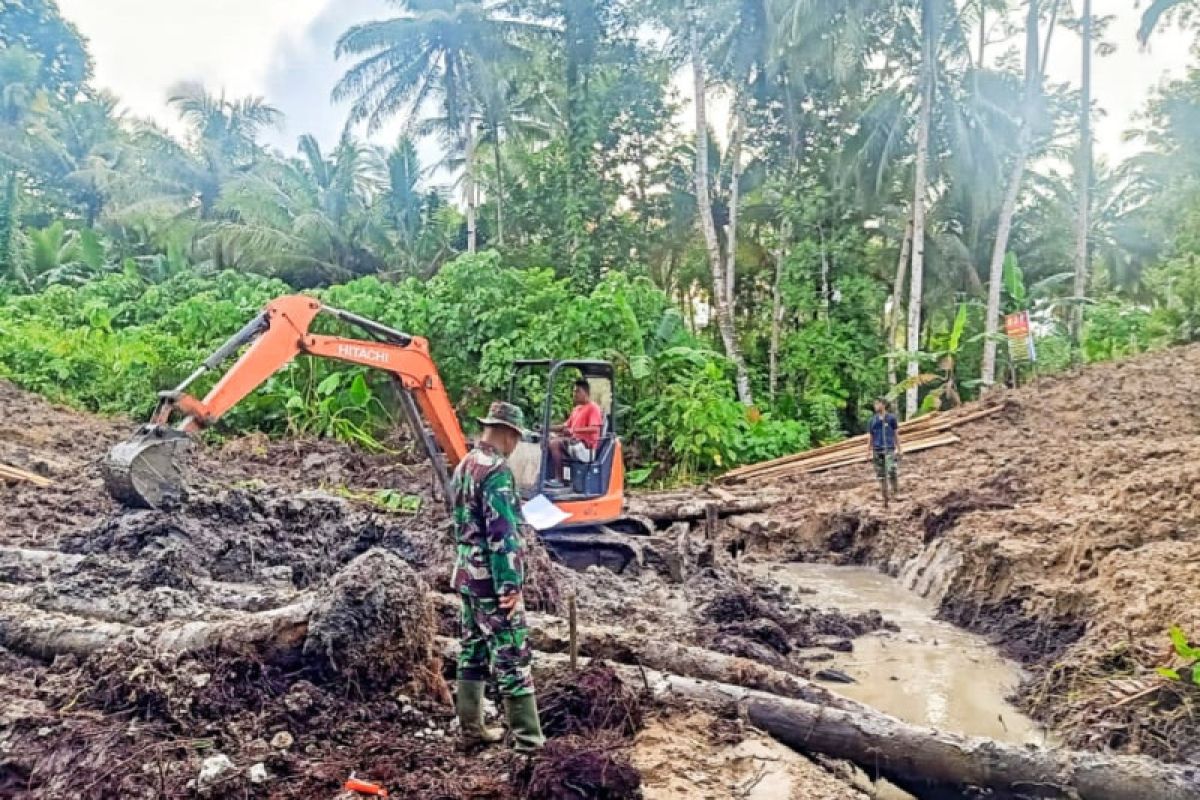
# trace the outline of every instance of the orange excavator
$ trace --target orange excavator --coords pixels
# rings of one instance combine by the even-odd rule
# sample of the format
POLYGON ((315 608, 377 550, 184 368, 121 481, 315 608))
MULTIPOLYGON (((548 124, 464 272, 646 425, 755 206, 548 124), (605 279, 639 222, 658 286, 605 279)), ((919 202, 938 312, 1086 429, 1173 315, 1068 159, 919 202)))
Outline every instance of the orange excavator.
MULTIPOLYGON (((157 508, 182 500, 185 494, 184 456, 194 434, 212 425, 240 401, 299 355, 323 357, 380 370, 389 375, 398 391, 399 404, 424 455, 429 458, 444 497, 449 498, 450 474, 470 448, 425 340, 304 296, 285 296, 274 300, 173 390, 161 392, 151 420, 130 439, 113 447, 103 465, 105 484, 113 498, 132 507, 157 508), (313 321, 322 314, 364 331, 368 339, 346 338, 312 333, 313 321), (237 354, 245 346, 245 351, 202 400, 187 393, 187 387, 237 354)), ((513 401, 531 371, 545 371, 546 392, 539 430, 532 431, 510 459, 524 499, 544 496, 554 507, 550 515, 557 523, 539 532, 553 553, 570 566, 602 565, 620 571, 642 557, 636 538, 653 532, 644 520, 624 516, 624 471, 621 444, 614 427, 615 377, 610 363, 591 360, 528 360, 515 362, 509 393, 513 401), (571 479, 567 486, 552 485, 548 452, 556 383, 565 376, 586 378, 606 416, 600 442, 590 463, 568 462, 571 479)))

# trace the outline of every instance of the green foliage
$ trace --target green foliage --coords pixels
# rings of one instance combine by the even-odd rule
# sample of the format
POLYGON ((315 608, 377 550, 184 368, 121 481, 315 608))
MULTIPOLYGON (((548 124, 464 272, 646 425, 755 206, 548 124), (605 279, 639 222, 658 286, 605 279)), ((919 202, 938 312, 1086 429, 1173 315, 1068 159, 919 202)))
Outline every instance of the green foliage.
POLYGON ((1147 272, 1145 281, 1158 305, 1153 311, 1152 332, 1170 343, 1184 343, 1200 340, 1200 267, 1194 254, 1170 260, 1166 263, 1147 272))
POLYGON ((1195 647, 1191 645, 1185 632, 1178 626, 1172 626, 1169 633, 1175 654, 1181 659, 1188 662, 1183 668, 1160 667, 1156 670, 1161 676, 1174 681, 1186 680, 1200 688, 1200 647, 1195 647))
POLYGON ((1105 298, 1088 307, 1086 313, 1082 349, 1085 359, 1090 362, 1108 360, 1145 351, 1151 345, 1150 325, 1152 313, 1147 309, 1126 303, 1117 298, 1105 298))
MULTIPOLYGON (((618 366, 619 416, 632 445, 688 476, 793 451, 809 443, 803 424, 750 415, 731 395, 724 359, 679 329, 678 314, 649 282, 612 272, 589 295, 579 296, 549 269, 505 269, 494 252, 459 258, 431 280, 387 283, 368 277, 321 292, 326 302, 428 338, 446 385, 465 416, 475 416, 507 388, 512 359, 530 357, 592 357, 613 359, 618 366)), ((136 268, 79 286, 53 286, 39 294, 10 296, 0 306, 0 373, 23 386, 91 410, 145 415, 158 390, 174 385, 271 298, 289 291, 277 280, 228 272, 209 277, 186 271, 157 284, 147 282, 136 268)), ((379 450, 381 433, 395 424, 384 382, 368 371, 317 359, 299 359, 276 374, 224 418, 225 427, 336 438, 379 450)))

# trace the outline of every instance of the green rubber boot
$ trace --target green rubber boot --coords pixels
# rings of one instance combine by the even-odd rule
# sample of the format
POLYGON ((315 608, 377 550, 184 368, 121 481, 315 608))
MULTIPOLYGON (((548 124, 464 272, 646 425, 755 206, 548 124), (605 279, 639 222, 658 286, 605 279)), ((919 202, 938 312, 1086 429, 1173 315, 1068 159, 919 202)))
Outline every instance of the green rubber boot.
POLYGON ((484 726, 484 701, 485 683, 481 681, 469 681, 459 680, 457 686, 456 709, 464 745, 469 747, 497 743, 503 740, 503 730, 488 728, 484 726))
POLYGON ((879 480, 882 493, 882 504, 884 509, 889 508, 889 483, 887 479, 879 480))
POLYGON ((530 753, 540 750, 545 745, 545 738, 541 729, 535 694, 529 694, 516 697, 504 697, 504 705, 508 724, 514 735, 514 748, 517 752, 530 753))

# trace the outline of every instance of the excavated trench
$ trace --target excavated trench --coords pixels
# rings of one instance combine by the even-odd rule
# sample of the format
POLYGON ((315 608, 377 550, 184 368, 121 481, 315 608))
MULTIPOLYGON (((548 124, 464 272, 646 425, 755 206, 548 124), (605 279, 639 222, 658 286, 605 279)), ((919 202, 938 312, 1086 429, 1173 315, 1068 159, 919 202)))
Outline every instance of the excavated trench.
POLYGON ((818 607, 835 609, 844 614, 880 610, 897 629, 885 628, 855 640, 851 652, 833 652, 823 666, 843 673, 854 681, 836 687, 839 693, 914 724, 1016 744, 1046 744, 1046 733, 1008 701, 1025 676, 1018 664, 1006 658, 985 638, 937 618, 937 604, 907 588, 902 581, 872 568, 821 564, 791 564, 773 566, 767 571, 776 580, 811 593, 807 600, 818 607))

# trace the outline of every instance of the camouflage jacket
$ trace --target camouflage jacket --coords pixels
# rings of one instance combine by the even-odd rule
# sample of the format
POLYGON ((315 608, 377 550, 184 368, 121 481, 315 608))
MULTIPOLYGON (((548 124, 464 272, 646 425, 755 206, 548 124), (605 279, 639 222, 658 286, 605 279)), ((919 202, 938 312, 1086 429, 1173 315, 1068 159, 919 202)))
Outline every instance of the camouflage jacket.
POLYGON ((450 491, 454 502, 453 526, 457 557, 451 583, 455 591, 481 597, 498 597, 522 589, 525 573, 524 543, 521 537, 515 478, 505 460, 494 447, 482 442, 456 467, 450 491))

